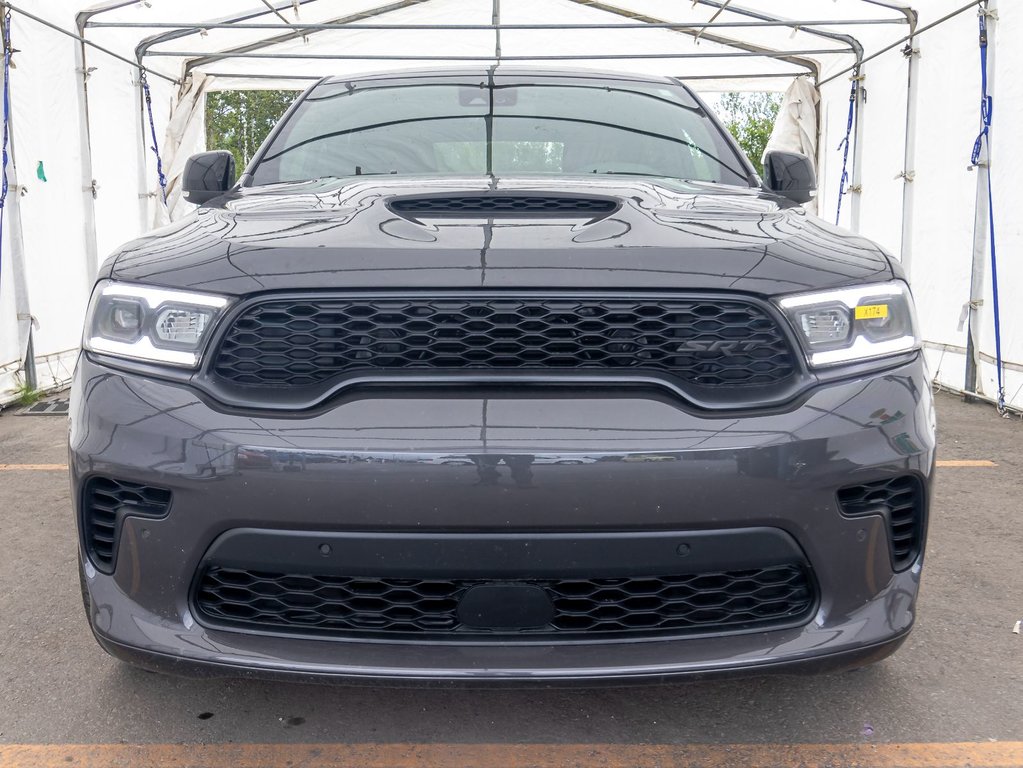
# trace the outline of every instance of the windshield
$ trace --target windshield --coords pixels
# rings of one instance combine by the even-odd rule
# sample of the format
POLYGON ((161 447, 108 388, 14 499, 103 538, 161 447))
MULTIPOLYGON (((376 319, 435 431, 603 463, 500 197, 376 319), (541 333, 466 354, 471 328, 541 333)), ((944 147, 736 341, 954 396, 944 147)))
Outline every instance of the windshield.
POLYGON ((508 77, 482 78, 482 82, 453 77, 320 84, 294 110, 252 172, 252 183, 261 184, 374 174, 429 175, 557 176, 575 174, 630 174, 750 186, 748 173, 732 145, 684 88, 669 85, 579 78, 554 78, 526 83, 508 77))

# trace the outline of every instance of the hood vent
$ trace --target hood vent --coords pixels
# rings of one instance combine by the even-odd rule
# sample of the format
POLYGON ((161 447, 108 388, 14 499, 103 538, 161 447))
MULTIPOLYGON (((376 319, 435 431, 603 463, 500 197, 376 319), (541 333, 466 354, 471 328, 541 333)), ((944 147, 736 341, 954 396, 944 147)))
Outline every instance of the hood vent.
POLYGON ((528 194, 503 194, 499 195, 458 195, 400 198, 390 201, 389 206, 395 213, 430 216, 479 216, 483 217, 546 216, 564 216, 589 217, 608 214, 618 209, 618 202, 609 198, 574 197, 528 194))

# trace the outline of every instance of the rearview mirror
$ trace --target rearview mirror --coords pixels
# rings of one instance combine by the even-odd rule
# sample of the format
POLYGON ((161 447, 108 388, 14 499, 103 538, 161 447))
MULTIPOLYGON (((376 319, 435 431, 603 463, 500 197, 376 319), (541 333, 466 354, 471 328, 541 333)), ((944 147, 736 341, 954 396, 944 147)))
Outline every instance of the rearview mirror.
POLYGON ((812 199, 816 190, 815 172, 809 158, 798 153, 779 151, 770 151, 764 155, 764 185, 766 189, 789 199, 796 203, 805 203, 812 199))
POLYGON ((202 204, 224 193, 234 185, 236 173, 234 156, 230 152, 221 150, 196 154, 188 158, 185 165, 183 177, 183 196, 189 203, 202 204))

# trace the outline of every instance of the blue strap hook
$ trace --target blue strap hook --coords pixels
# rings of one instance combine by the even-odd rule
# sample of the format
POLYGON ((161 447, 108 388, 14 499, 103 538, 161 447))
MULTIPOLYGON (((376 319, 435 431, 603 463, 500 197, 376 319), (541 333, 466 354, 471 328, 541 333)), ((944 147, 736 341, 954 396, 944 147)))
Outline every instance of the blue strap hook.
POLYGON ((847 185, 849 181, 848 160, 857 104, 860 75, 858 69, 851 78, 851 87, 846 132, 837 149, 843 150, 842 172, 840 178, 840 186, 836 214, 835 225, 839 224, 841 213, 843 197, 847 192, 847 185))
POLYGON ((143 91, 145 104, 147 111, 152 140, 151 151, 155 154, 157 163, 157 173, 163 202, 166 207, 167 201, 167 179, 163 170, 162 159, 160 154, 153 115, 152 104, 150 89, 147 78, 146 70, 144 68, 140 70, 140 76, 139 81, 143 91))
POLYGON ((9 189, 7 173, 9 158, 10 86, 9 84, 10 62, 12 53, 11 40, 11 9, 7 7, 3 17, 3 82, 2 105, 2 147, 0 147, 0 156, 2 156, 2 180, 0 180, 0 274, 2 274, 2 244, 4 217, 4 209, 9 189))

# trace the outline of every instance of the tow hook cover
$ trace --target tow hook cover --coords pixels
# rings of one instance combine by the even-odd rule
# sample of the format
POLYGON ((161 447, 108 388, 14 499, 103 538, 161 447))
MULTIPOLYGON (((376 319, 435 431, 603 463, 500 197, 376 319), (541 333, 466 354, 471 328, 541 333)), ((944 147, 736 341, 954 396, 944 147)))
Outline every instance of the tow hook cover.
POLYGON ((487 584, 474 586, 465 592, 458 605, 458 618, 464 626, 479 629, 524 629, 541 628, 548 625, 554 617, 554 607, 546 591, 539 586, 518 584, 487 584))

